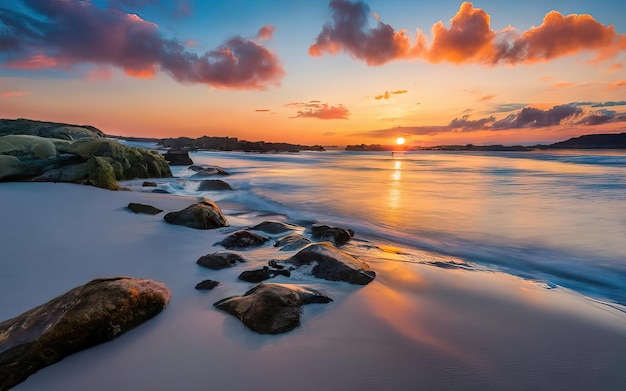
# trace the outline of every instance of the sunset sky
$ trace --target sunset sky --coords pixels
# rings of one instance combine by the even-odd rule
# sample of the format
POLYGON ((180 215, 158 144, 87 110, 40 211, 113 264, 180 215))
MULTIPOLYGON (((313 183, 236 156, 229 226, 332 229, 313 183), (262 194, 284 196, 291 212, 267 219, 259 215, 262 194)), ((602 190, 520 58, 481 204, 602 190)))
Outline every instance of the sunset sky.
POLYGON ((0 118, 23 118, 94 125, 108 134, 149 137, 229 136, 251 141, 279 141, 311 145, 392 144, 397 137, 404 137, 408 145, 473 144, 531 144, 557 141, 584 134, 625 132, 626 124, 626 2, 602 0, 453 1, 349 0, 316 1, 298 0, 171 0, 1 0, 0 5, 0 118))

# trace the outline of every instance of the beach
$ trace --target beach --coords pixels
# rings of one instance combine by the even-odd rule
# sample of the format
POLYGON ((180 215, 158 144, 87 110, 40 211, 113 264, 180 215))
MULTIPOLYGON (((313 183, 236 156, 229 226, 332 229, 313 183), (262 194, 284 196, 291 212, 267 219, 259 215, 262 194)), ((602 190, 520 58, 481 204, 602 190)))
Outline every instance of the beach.
POLYGON ((195 198, 133 191, 112 191, 71 184, 39 183, 1 183, 0 187, 2 236, 2 259, 0 274, 0 320, 7 320, 93 279, 123 275, 165 282, 173 294, 169 307, 153 319, 110 342, 73 355, 32 375, 15 390, 205 389, 400 390, 414 389, 459 390, 507 389, 621 390, 626 382, 626 314, 622 305, 599 301, 562 287, 525 279, 489 269, 454 267, 457 260, 441 255, 448 267, 438 267, 434 255, 358 234, 343 250, 368 262, 378 277, 366 287, 326 281, 304 275, 274 278, 271 282, 302 285, 324 290, 334 302, 303 306, 302 326, 282 335, 260 335, 252 332, 234 317, 213 307, 214 302, 229 296, 242 294, 255 285, 237 280, 238 273, 264 264, 273 257, 286 257, 270 245, 241 252, 250 262, 217 272, 196 266, 198 257, 222 249, 214 244, 229 233, 266 220, 288 220, 288 216, 257 211, 242 203, 217 201, 232 226, 208 231, 165 224, 162 216, 135 215, 124 207, 131 202, 145 203, 167 211, 179 210, 195 202, 195 198), (195 291, 195 284, 209 278, 222 283, 212 291, 195 291), (408 262, 422 257, 430 263, 408 262))

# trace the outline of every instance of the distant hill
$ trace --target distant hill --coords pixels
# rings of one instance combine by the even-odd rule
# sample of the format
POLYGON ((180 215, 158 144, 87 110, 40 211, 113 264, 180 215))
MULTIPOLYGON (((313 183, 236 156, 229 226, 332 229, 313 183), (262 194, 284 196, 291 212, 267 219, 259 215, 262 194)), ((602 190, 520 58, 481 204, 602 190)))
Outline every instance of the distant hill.
POLYGON ((626 133, 621 133, 619 134, 599 134, 585 135, 569 139, 565 141, 555 143, 548 146, 548 148, 563 149, 626 149, 626 133))

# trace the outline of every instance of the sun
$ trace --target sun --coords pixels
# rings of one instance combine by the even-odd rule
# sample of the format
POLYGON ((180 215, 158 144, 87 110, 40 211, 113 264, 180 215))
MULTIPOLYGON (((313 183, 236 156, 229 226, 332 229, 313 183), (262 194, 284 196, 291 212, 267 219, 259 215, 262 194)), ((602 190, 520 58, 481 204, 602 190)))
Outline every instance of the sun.
POLYGON ((396 139, 396 143, 399 145, 403 145, 405 142, 405 138, 401 137, 399 137, 396 139))

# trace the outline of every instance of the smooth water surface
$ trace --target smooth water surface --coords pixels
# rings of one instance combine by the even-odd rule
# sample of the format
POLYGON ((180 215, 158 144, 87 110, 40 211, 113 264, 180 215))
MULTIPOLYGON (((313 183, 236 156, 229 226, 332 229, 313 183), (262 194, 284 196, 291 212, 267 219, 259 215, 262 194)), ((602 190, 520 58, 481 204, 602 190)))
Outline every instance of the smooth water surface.
MULTIPOLYGON (((391 153, 328 151, 291 154, 261 154, 226 152, 204 152, 190 153, 195 163, 221 166, 233 174, 223 178, 238 190, 229 194, 212 192, 206 194, 212 199, 242 202, 256 207, 286 214, 292 219, 306 219, 349 226, 362 235, 381 238, 408 246, 462 258, 466 261, 511 273, 526 278, 564 286, 594 297, 626 304, 626 248, 623 241, 626 236, 626 151, 459 152, 421 151, 393 157, 391 153)), ((175 168, 174 175, 196 180, 207 179, 194 177, 194 172, 185 168, 175 168)), ((192 186, 173 188, 182 193, 194 194, 192 186)))

